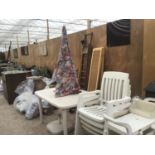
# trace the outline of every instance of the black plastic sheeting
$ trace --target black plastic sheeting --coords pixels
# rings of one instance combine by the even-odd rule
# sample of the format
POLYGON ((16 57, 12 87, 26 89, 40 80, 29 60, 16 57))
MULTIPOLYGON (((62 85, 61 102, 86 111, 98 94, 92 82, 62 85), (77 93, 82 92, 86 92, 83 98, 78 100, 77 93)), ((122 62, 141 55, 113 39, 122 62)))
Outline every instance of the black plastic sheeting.
POLYGON ((123 19, 121 20, 116 21, 108 23, 107 24, 107 46, 110 47, 115 46, 126 45, 130 44, 130 38, 131 28, 131 24, 130 19, 123 19))

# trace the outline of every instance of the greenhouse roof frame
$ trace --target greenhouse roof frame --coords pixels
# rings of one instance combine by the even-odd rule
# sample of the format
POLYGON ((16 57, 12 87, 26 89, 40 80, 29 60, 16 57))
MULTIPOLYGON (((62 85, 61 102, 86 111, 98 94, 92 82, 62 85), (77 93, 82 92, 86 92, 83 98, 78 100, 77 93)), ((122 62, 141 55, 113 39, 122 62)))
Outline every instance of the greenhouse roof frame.
MULTIPOLYGON (((35 42, 40 42, 46 40, 47 40, 47 24, 49 28, 49 39, 60 37, 61 33, 61 29, 63 25, 65 25, 67 29, 68 34, 74 33, 79 31, 86 30, 88 27, 88 19, 56 19, 30 19, 1 19, 0 22, 0 51, 2 52, 7 51, 11 40, 12 44, 12 49, 18 47, 25 46, 29 43, 32 44, 35 42), (28 37, 28 32, 29 34, 29 40, 28 37), (18 46, 17 43, 17 39, 18 41, 18 46)), ((107 20, 91 19, 91 27, 93 27, 105 24, 110 21, 114 21, 112 20, 107 20)))

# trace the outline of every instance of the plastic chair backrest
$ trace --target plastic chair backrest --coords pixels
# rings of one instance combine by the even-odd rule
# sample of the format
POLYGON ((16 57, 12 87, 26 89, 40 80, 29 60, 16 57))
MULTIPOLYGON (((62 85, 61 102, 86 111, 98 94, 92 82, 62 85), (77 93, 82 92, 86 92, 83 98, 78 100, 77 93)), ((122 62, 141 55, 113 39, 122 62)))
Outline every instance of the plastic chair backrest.
POLYGON ((129 78, 129 74, 127 73, 118 72, 108 71, 109 72, 104 72, 101 85, 101 99, 105 101, 120 99, 126 96, 130 96, 130 89, 129 78))

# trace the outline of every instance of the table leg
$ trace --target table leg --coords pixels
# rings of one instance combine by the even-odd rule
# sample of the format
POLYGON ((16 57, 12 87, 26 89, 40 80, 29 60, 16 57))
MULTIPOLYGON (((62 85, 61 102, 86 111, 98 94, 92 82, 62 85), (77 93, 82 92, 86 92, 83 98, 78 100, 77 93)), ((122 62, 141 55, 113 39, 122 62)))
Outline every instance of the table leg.
POLYGON ((68 128, 67 123, 67 110, 63 109, 65 110, 62 110, 62 122, 64 135, 67 135, 68 134, 68 130, 67 132, 68 129, 66 128, 68 128))
POLYGON ((42 124, 43 122, 43 114, 42 110, 41 99, 39 97, 39 108, 40 120, 42 124))

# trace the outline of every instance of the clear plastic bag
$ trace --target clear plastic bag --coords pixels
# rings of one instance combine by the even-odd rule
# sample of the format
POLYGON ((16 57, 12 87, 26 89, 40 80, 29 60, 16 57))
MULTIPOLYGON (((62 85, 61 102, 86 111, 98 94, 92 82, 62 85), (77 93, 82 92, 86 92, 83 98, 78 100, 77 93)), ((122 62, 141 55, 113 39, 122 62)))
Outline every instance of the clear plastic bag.
POLYGON ((51 106, 47 101, 43 100, 42 100, 41 104, 42 102, 42 107, 45 108, 50 108, 51 106))
POLYGON ((31 99, 32 99, 28 106, 26 111, 25 116, 27 119, 31 119, 37 117, 39 114, 39 109, 38 105, 39 103, 39 99, 34 95, 32 95, 31 99))
POLYGON ((39 108, 38 103, 39 105, 39 100, 37 96, 34 95, 30 92, 25 92, 23 93, 17 97, 16 98, 14 102, 14 107, 20 112, 25 113, 25 117, 28 119, 31 119, 37 116, 38 116, 39 112, 39 108))
POLYGON ((28 92, 33 93, 34 89, 34 83, 32 79, 27 79, 29 80, 22 81, 17 87, 15 91, 15 93, 20 95, 21 94, 25 92, 28 92))
POLYGON ((29 104, 31 101, 32 93, 29 92, 25 92, 15 98, 14 103, 14 107, 20 112, 24 112, 22 113, 26 112, 27 108, 28 108, 29 104))
POLYGON ((3 91, 4 91, 3 84, 2 80, 0 80, 0 92, 3 91))
MULTIPOLYGON (((17 87, 15 91, 18 95, 19 94, 14 101, 14 107, 19 111, 23 113, 25 113, 25 117, 28 119, 31 119, 39 115, 39 100, 37 96, 33 95, 33 92, 35 88, 35 81, 34 83, 33 79, 28 79, 20 83, 17 87)), ((51 104, 50 106, 49 103, 43 100, 42 101, 42 107, 45 109, 49 109, 51 108, 51 104)), ((52 80, 48 78, 44 77, 46 78, 41 79, 46 83, 46 88, 51 84, 52 80)))
POLYGON ((46 86, 48 86, 53 83, 53 80, 49 78, 44 77, 42 80, 44 80, 42 81, 46 83, 46 86))

